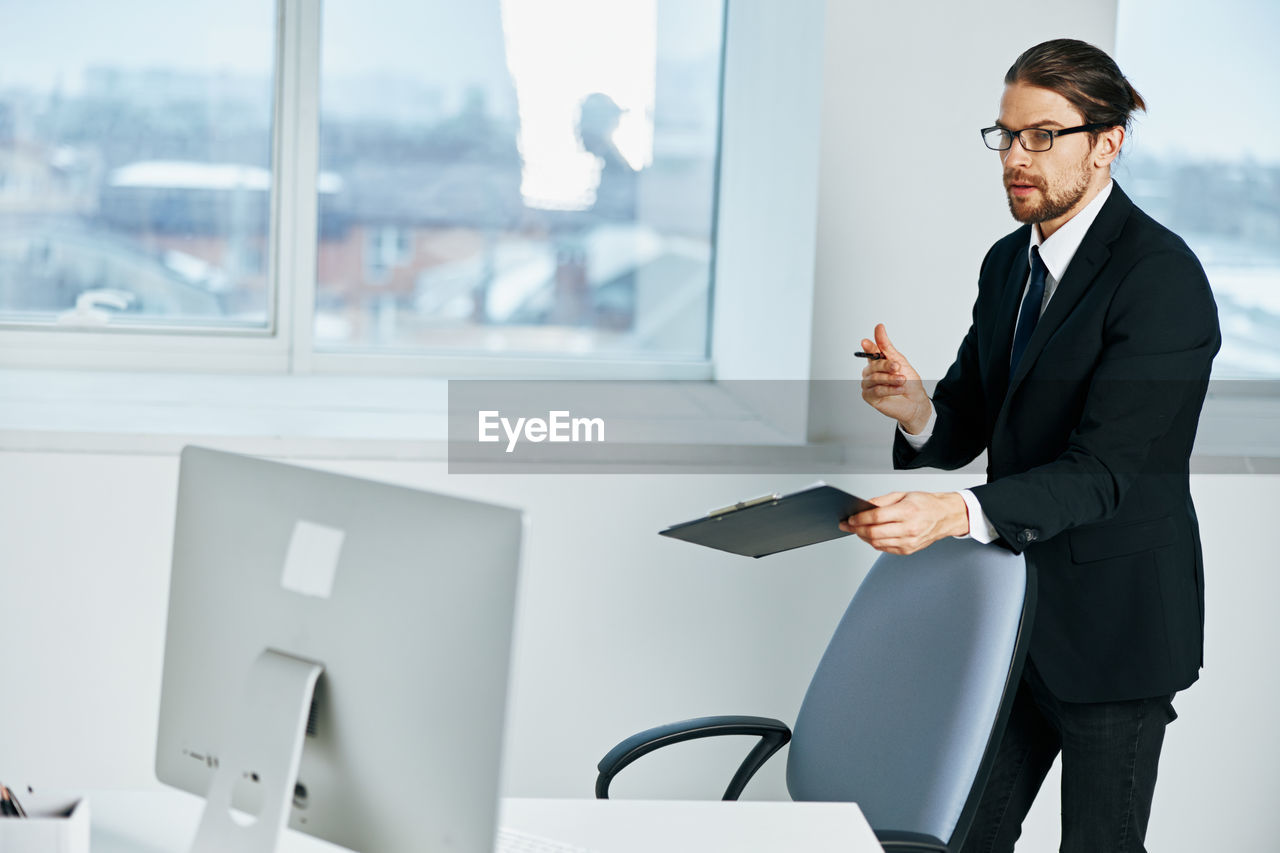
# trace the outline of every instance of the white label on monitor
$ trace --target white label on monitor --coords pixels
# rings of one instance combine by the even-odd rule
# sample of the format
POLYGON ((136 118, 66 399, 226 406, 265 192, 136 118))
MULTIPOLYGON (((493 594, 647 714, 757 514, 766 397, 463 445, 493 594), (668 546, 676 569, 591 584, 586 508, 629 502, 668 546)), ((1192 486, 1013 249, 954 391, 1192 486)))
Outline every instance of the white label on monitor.
POLYGON ((345 536, 345 531, 302 520, 298 520, 295 525, 286 557, 281 583, 284 588, 297 593, 326 599, 330 597, 342 546, 345 536))

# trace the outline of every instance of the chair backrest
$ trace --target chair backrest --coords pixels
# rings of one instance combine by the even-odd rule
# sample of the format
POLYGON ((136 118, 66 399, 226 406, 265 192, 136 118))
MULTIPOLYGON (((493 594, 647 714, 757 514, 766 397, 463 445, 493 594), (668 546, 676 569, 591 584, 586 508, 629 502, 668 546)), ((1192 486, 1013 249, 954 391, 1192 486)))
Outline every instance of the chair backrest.
POLYGON ((787 785, 794 800, 856 801, 874 830, 931 835, 949 847, 960 843, 968 829, 1008 715, 1026 651, 1034 609, 1035 581, 1023 557, 994 546, 947 538, 912 556, 881 555, 857 590, 816 671, 794 725, 787 770, 787 785))

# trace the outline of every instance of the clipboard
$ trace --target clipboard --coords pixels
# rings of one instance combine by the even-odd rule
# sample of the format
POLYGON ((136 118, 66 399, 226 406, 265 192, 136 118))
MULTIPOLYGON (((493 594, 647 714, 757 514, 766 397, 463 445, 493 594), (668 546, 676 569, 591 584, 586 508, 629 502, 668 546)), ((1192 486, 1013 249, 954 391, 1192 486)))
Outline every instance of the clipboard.
POLYGON ((805 489, 786 495, 776 494, 766 495, 712 511, 702 518, 673 525, 658 532, 662 535, 728 552, 756 558, 850 535, 838 528, 839 522, 857 513, 875 507, 871 503, 835 487, 819 482, 805 489))

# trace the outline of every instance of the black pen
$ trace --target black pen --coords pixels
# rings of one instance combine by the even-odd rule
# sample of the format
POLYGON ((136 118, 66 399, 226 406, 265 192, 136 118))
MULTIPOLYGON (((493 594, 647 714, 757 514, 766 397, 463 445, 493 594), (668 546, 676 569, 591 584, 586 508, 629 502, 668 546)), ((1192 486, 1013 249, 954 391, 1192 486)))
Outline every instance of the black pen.
POLYGON ((886 357, 881 353, 871 353, 859 351, 854 353, 855 357, 864 358, 871 360, 876 360, 883 359, 886 357))
POLYGON ((0 814, 7 817, 16 817, 25 818, 26 814, 24 809, 6 786, 0 785, 0 814))

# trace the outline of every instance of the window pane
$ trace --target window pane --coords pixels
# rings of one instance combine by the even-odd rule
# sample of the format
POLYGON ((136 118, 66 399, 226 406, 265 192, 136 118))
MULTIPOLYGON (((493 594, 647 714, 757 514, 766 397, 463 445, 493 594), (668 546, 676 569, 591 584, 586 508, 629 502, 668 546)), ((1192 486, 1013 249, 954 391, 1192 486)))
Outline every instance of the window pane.
POLYGON ((1217 4, 1182 3, 1176 11, 1156 0, 1120 0, 1117 39, 1117 62, 1147 102, 1148 114, 1140 114, 1115 175, 1141 208, 1184 238, 1204 264, 1218 303, 1224 344, 1214 366, 1215 377, 1280 377, 1280 115, 1271 105, 1280 87, 1280 54, 1275 50, 1274 35, 1280 32, 1280 5, 1264 0, 1225 0, 1217 4))
POLYGON ((317 348, 705 358, 710 290, 723 9, 720 0, 481 0, 465 3, 413 0, 327 0, 323 19, 320 158, 331 186, 321 194, 316 325, 317 348))
POLYGON ((227 0, 175 3, 158 0, 120 0, 111 4, 42 0, 38 3, 7 4, 0 33, 0 322, 259 328, 268 326, 267 255, 273 77, 274 4, 257 0, 227 0))

